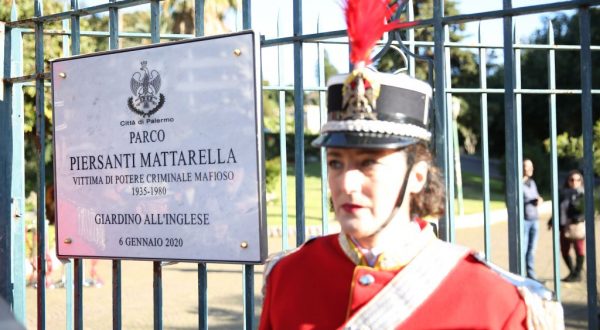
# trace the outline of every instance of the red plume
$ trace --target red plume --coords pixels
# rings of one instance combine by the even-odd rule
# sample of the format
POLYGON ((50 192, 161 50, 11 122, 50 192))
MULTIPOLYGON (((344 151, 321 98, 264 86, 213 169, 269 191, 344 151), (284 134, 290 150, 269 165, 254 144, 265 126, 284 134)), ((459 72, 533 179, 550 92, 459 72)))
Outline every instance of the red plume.
POLYGON ((395 29, 413 26, 417 22, 389 22, 399 4, 398 1, 389 6, 389 0, 345 0, 345 13, 349 40, 351 47, 350 61, 355 65, 361 61, 367 64, 371 63, 370 54, 377 41, 381 38, 384 33, 395 29))

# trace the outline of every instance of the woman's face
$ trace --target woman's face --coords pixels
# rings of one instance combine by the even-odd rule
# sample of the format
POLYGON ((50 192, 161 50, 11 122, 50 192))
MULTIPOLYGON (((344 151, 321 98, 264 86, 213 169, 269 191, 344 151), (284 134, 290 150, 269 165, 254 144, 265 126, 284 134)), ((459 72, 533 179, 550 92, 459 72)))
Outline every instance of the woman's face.
POLYGON ((343 232, 359 239, 370 236, 379 229, 381 225, 385 222, 395 206, 406 171, 406 152, 394 150, 378 150, 327 148, 328 179, 335 215, 341 226, 343 232))
POLYGON ((570 188, 575 189, 580 188, 582 185, 582 176, 576 173, 570 176, 568 180, 568 184, 570 188))

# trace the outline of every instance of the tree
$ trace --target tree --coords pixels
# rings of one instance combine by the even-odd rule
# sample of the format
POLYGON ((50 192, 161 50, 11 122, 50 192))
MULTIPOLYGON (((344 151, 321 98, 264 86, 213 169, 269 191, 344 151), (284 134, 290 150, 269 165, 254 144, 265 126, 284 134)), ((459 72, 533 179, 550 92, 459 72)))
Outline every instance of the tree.
MULTIPOLYGON (((452 79, 452 85, 465 88, 478 86, 478 64, 475 59, 475 55, 471 51, 457 48, 450 48, 450 60, 452 79)), ((479 116, 473 113, 473 109, 479 109, 479 98, 475 95, 461 95, 461 114, 459 118, 459 130, 462 139, 469 146, 466 151, 473 151, 478 140, 479 132, 479 125, 471 125, 479 116)), ((378 70, 382 72, 391 72, 408 65, 397 51, 390 50, 376 63, 378 70)), ((414 5, 415 20, 428 19, 433 11, 433 1, 417 0, 414 5)), ((449 38, 451 42, 460 42, 465 36, 461 34, 465 28, 464 24, 454 24, 449 26, 449 38)), ((417 60, 415 64, 416 77, 426 81, 433 72, 429 72, 427 64, 424 60, 417 60)), ((415 41, 433 41, 433 29, 429 28, 415 29, 415 41)), ((459 14, 456 1, 446 1, 444 5, 445 15, 455 15, 459 14)), ((433 58, 433 47, 419 47, 415 51, 418 55, 433 58)), ((407 40, 407 34, 402 32, 402 39, 407 40)), ((407 20, 403 15, 400 20, 407 20)))
MULTIPOLYGON (((523 133, 524 141, 542 142, 548 136, 549 118, 548 114, 549 102, 547 95, 532 95, 523 97, 523 122, 531 123, 523 133)), ((523 54, 522 65, 523 74, 521 79, 523 88, 535 88, 544 89, 548 87, 548 66, 547 51, 526 50, 523 54)), ((572 135, 581 133, 581 95, 557 95, 557 128, 559 133, 566 132, 572 135)), ((556 51, 556 84, 559 89, 581 89, 579 51, 556 51)), ((562 14, 553 19, 555 43, 561 45, 579 45, 579 14, 569 16, 562 14)), ((548 44, 548 28, 546 22, 544 27, 536 31, 530 43, 539 44, 548 44)), ((600 45, 600 26, 591 23, 591 45, 600 45)), ((592 84, 596 89, 600 84, 600 67, 592 64, 592 84)), ((590 8, 591 22, 600 20, 600 8, 590 8)), ((594 105, 596 110, 600 109, 600 101, 596 95, 594 105)), ((594 111, 594 122, 600 118, 600 112, 594 111)), ((592 63, 598 63, 598 54, 593 54, 592 63)))
MULTIPOLYGON (((564 132, 557 136, 557 153, 559 158, 563 158, 563 160, 572 164, 571 166, 574 167, 582 168, 583 154, 583 136, 571 136, 568 132, 564 132)), ((600 176, 600 148, 597 147, 600 146, 600 120, 595 122, 593 129, 593 145, 594 173, 600 176)), ((544 140, 544 145, 548 153, 550 150, 550 138, 544 140)))
MULTIPOLYGON (((163 32, 179 34, 194 34, 194 9, 193 0, 166 0, 162 2, 161 28, 163 32)), ((235 11, 238 5, 238 0, 214 0, 205 2, 204 13, 205 34, 209 35, 214 34, 220 34, 230 32, 224 23, 224 19, 227 13, 231 10, 235 11)))
MULTIPOLYGON (((523 132, 523 144, 530 144, 541 145, 549 135, 549 99, 547 95, 522 95, 522 123, 528 123, 523 132)), ((521 63, 521 83, 523 89, 548 89, 548 50, 526 50, 522 52, 521 63)), ((580 115, 581 107, 580 94, 557 95, 556 111, 559 135, 566 132, 570 135, 581 135, 581 119, 580 115)), ((556 83, 558 89, 580 89, 580 66, 579 51, 556 51, 556 83)), ((562 14, 553 18, 555 45, 579 45, 579 18, 578 14, 570 16, 562 14)), ((503 134, 504 121, 503 110, 503 95, 491 95, 489 100, 490 110, 494 114, 490 119, 490 129, 495 130, 489 134, 503 134)), ((537 30, 530 39, 530 44, 548 44, 548 27, 546 22, 543 27, 537 30)), ((503 66, 499 65, 489 82, 492 88, 503 88, 504 73, 503 66)), ((600 45, 600 27, 596 24, 591 24, 591 45, 600 45)), ((592 86, 597 89, 600 84, 600 67, 592 65, 592 86)), ((600 118, 600 99, 594 94, 594 122, 600 118)), ((504 141, 498 141, 491 150, 494 150, 496 155, 502 155, 504 151, 504 141)), ((591 21, 600 20, 600 8, 590 8, 591 21)), ((600 59, 597 53, 592 53, 592 63, 597 63, 600 59)))
POLYGON ((329 54, 327 50, 325 50, 324 53, 324 68, 325 82, 327 82, 329 78, 330 78, 335 75, 338 74, 338 70, 336 68, 331 62, 329 54))
MULTIPOLYGON (((472 75, 477 78, 478 67, 472 52, 453 48, 451 51, 451 63, 453 75, 453 84, 463 83, 469 78, 465 75, 472 75)), ((377 64, 378 70, 384 72, 388 72, 398 67, 407 65, 397 52, 388 51, 377 64)), ((431 1, 417 0, 414 3, 414 8, 415 20, 419 20, 428 19, 433 11, 433 4, 431 1)), ((415 29, 415 40, 420 41, 433 41, 433 27, 415 29)), ((465 37, 460 34, 465 28, 464 24, 449 25, 450 32, 449 41, 456 42, 460 41, 465 37)), ((421 60, 417 60, 416 67, 416 73, 417 77, 423 80, 427 80, 430 73, 428 71, 427 64, 421 60)), ((444 5, 445 15, 455 15, 459 14, 455 1, 446 1, 444 5)), ((433 47, 419 47, 416 51, 417 55, 433 58, 433 47)), ((401 39, 406 40, 408 39, 404 31, 401 39)), ((407 19, 402 15, 400 19, 406 21, 407 19)))
MULTIPOLYGON (((549 191, 550 184, 548 155, 549 123, 549 95, 522 95, 522 122, 526 124, 522 131, 524 156, 532 159, 536 167, 536 179, 541 190, 549 191)), ((577 158, 582 157, 582 150, 575 147, 580 143, 577 136, 581 135, 581 96, 577 94, 559 94, 556 98, 556 106, 559 158, 559 167, 569 168, 577 165, 577 158)), ((521 60, 521 83, 523 89, 548 89, 548 50, 523 50, 521 60)), ((556 88, 561 89, 580 89, 580 51, 556 51, 556 88)), ((579 14, 570 15, 560 14, 553 18, 555 45, 579 45, 579 14)), ((503 95, 498 94, 488 96, 490 136, 504 136, 504 118, 503 95)), ((532 44, 548 44, 548 22, 544 26, 536 31, 528 41, 532 44)), ((488 82, 490 88, 503 88, 504 73, 503 66, 499 65, 488 82)), ((505 148, 504 139, 490 140, 490 149, 494 156, 503 156, 505 148)), ((600 26, 591 23, 591 45, 600 45, 600 26)), ((592 65, 592 86, 597 89, 600 85, 600 67, 592 65)), ((600 98, 593 94, 593 121, 600 119, 600 98)), ((591 22, 600 20, 600 8, 590 8, 591 22)), ((592 64, 600 61, 599 54, 592 52, 592 64)))

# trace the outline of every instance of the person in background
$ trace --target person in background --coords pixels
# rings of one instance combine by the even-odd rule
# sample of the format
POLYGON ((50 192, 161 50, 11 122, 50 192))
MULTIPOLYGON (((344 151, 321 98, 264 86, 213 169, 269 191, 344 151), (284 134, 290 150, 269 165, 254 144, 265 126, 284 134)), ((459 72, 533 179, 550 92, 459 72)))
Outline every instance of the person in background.
POLYGON ((565 282, 576 282, 581 281, 581 275, 585 258, 585 238, 581 239, 574 239, 566 237, 566 229, 567 225, 582 222, 584 221, 583 203, 584 190, 582 173, 577 170, 571 170, 566 178, 560 193, 560 219, 559 226, 561 254, 569 270, 568 276, 561 280, 565 282), (576 256, 575 265, 570 254, 571 247, 574 248, 576 256))
POLYGON ((370 17, 377 12, 388 13, 390 2, 378 0, 347 0, 346 13, 354 70, 349 74, 332 77, 329 81, 327 98, 328 118, 313 146, 326 148, 328 183, 335 215, 342 232, 310 240, 294 251, 273 255, 265 267, 263 292, 265 296, 259 329, 542 329, 563 329, 562 307, 540 283, 506 273, 485 262, 483 257, 466 248, 439 240, 423 217, 440 215, 444 213, 445 193, 439 170, 435 167, 429 145, 432 135, 428 128, 428 121, 431 110, 432 89, 429 84, 406 75, 379 73, 368 68, 372 46, 382 36, 372 32, 385 28, 390 16, 370 17), (361 33, 360 26, 367 31, 372 40, 361 33))
POLYGON ((539 223, 538 206, 543 203, 543 199, 539 193, 535 182, 532 177, 534 172, 534 167, 532 161, 526 158, 523 161, 523 191, 524 213, 524 220, 523 240, 522 244, 526 262, 526 276, 531 279, 537 280, 535 272, 535 252, 537 244, 539 228, 539 223))

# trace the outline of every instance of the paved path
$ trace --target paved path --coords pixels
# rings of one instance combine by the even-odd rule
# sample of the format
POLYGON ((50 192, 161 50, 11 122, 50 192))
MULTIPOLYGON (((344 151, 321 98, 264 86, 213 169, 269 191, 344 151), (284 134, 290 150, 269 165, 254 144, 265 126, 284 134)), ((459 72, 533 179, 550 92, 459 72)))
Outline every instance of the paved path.
MULTIPOLYGON (((196 329, 198 324, 197 307, 197 266, 188 262, 163 267, 163 324, 165 329, 196 329)), ((208 271, 209 329, 243 329, 242 275, 242 265, 209 264, 208 271)), ((153 329, 152 262, 126 261, 123 264, 123 288, 122 297, 123 319, 123 329, 153 329)), ((106 284, 99 288, 84 288, 84 329, 111 329, 112 307, 111 286, 106 284)), ((586 309, 587 295, 585 282, 569 284, 561 284, 562 299, 565 311, 567 329, 587 329, 587 313, 586 309)), ((540 221, 541 231, 537 254, 536 269, 540 278, 548 287, 552 288, 552 243, 550 231, 545 229, 546 218, 540 221)), ((491 238, 492 254, 492 261, 505 268, 508 266, 508 254, 507 223, 500 217, 493 221, 491 238)), ((65 329, 65 289, 52 289, 47 291, 47 329, 65 329)), ((458 243, 480 250, 484 248, 482 227, 473 225, 468 226, 457 224, 456 238, 458 243)), ((36 289, 27 288, 28 313, 28 329, 34 329, 36 325, 36 289)), ((261 306, 262 266, 255 266, 256 317, 257 321, 261 306)), ((99 275, 106 281, 111 282, 111 263, 107 261, 99 261, 99 275)), ((270 252, 279 250, 281 246, 281 237, 269 237, 270 252)), ((561 260, 561 274, 565 275, 566 269, 561 260)), ((600 230, 596 231, 596 242, 600 242, 600 230)), ((290 237, 289 242, 295 242, 295 237, 290 237)))

